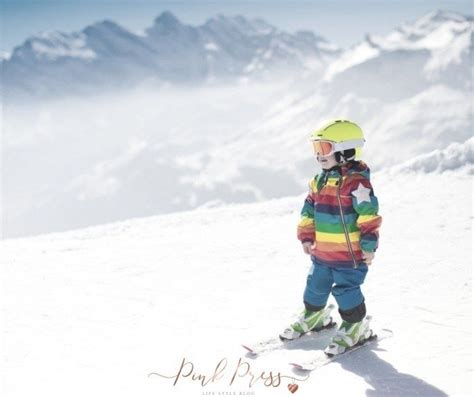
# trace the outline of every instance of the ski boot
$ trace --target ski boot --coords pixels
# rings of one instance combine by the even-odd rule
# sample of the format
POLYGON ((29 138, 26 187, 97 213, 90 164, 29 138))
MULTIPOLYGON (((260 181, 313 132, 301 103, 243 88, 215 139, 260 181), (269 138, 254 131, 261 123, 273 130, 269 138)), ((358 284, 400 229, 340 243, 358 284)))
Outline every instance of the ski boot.
POLYGON ((324 352, 330 357, 341 354, 354 347, 365 343, 365 342, 373 337, 373 332, 370 327, 371 316, 368 316, 361 321, 354 323, 343 321, 341 325, 332 339, 331 343, 326 348, 324 352))
POLYGON ((289 327, 284 330, 279 336, 282 341, 294 340, 311 331, 316 332, 323 330, 321 329, 329 328, 335 325, 330 314, 335 306, 331 304, 325 308, 316 312, 311 311, 304 309, 304 310, 296 321, 289 327))

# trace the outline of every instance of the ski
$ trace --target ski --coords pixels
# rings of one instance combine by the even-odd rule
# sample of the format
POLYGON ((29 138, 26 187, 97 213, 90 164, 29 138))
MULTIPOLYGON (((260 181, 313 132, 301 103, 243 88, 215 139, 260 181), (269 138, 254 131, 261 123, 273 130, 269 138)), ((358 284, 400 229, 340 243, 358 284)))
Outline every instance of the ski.
POLYGON ((278 337, 274 337, 254 344, 242 344, 241 346, 252 356, 257 356, 267 352, 273 351, 285 348, 289 346, 295 347, 303 343, 312 343, 314 342, 323 336, 328 335, 334 329, 337 324, 331 320, 331 322, 323 328, 317 331, 311 331, 304 334, 300 337, 296 339, 290 340, 282 340, 278 337))
POLYGON ((329 356, 325 353, 321 351, 319 354, 312 359, 308 361, 299 363, 295 362, 290 363, 290 365, 299 370, 306 371, 313 371, 318 368, 322 367, 345 356, 363 348, 379 342, 384 339, 389 338, 393 336, 393 331, 384 328, 379 331, 361 343, 359 343, 352 347, 348 349, 343 353, 331 356, 329 356))

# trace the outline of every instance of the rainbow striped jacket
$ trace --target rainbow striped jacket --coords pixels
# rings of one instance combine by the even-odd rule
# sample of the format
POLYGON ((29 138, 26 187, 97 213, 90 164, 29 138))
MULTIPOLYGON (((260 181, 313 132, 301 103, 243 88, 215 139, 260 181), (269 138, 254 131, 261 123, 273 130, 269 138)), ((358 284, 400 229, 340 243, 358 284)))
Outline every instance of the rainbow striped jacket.
POLYGON ((351 161, 331 170, 325 170, 310 181, 310 190, 301 212, 301 219, 298 225, 297 232, 298 239, 302 242, 313 242, 311 253, 317 262, 332 267, 356 267, 363 262, 362 251, 373 252, 378 248, 379 229, 382 219, 378 212, 378 202, 370 182, 370 170, 363 161, 351 161))

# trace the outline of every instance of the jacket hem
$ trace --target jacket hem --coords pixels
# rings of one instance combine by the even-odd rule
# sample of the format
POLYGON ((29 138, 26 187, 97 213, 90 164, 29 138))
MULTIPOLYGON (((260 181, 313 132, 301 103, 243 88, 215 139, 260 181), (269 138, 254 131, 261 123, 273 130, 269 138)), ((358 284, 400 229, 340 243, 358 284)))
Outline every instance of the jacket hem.
MULTIPOLYGON (((335 268, 354 268, 354 262, 352 259, 345 261, 329 261, 319 258, 313 254, 311 254, 311 259, 314 263, 325 266, 335 268)), ((357 266, 366 265, 366 264, 364 260, 356 260, 357 266)))

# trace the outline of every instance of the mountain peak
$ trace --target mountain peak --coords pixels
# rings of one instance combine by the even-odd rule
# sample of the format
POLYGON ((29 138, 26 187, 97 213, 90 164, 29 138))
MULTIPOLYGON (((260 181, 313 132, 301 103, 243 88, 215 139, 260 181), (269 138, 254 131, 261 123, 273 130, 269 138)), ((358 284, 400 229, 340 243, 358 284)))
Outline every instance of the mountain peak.
POLYGON ((172 27, 181 24, 179 20, 176 17, 176 16, 169 11, 163 11, 159 16, 155 18, 154 23, 154 25, 160 25, 166 27, 172 27))
POLYGON ((425 15, 418 20, 421 21, 425 22, 432 21, 440 21, 440 22, 448 20, 463 21, 467 18, 460 14, 455 12, 438 9, 425 15))
POLYGON ((169 11, 164 11, 158 16, 154 20, 153 25, 146 30, 147 34, 152 37, 161 35, 176 32, 182 29, 184 25, 182 25, 180 21, 169 11))
MULTIPOLYGON (((424 15, 413 22, 406 22, 386 35, 382 36, 374 36, 366 37, 366 42, 386 50, 391 50, 404 49, 413 50, 426 49, 431 50, 439 48, 449 48, 458 37, 467 37, 472 30, 471 18, 452 11, 437 10, 424 15)), ((462 39, 463 42, 468 40, 462 39)))
POLYGON ((432 12, 431 12, 424 15, 413 22, 403 24, 400 30, 406 32, 418 34, 432 31, 442 25, 446 23, 464 24, 469 21, 469 18, 461 14, 455 12, 442 10, 437 10, 432 12))
POLYGON ((278 31, 275 27, 269 24, 264 20, 260 18, 247 18, 241 15, 227 16, 218 13, 216 16, 209 19, 205 22, 204 26, 213 29, 227 29, 232 28, 238 30, 247 35, 266 35, 278 31))
POLYGON ((121 27, 118 24, 111 20, 106 19, 95 23, 89 26, 99 29, 116 29, 121 27))
POLYGON ((84 28, 82 32, 87 35, 102 34, 108 32, 112 32, 117 33, 125 31, 126 30, 113 21, 106 19, 101 21, 100 21, 88 26, 84 28))

